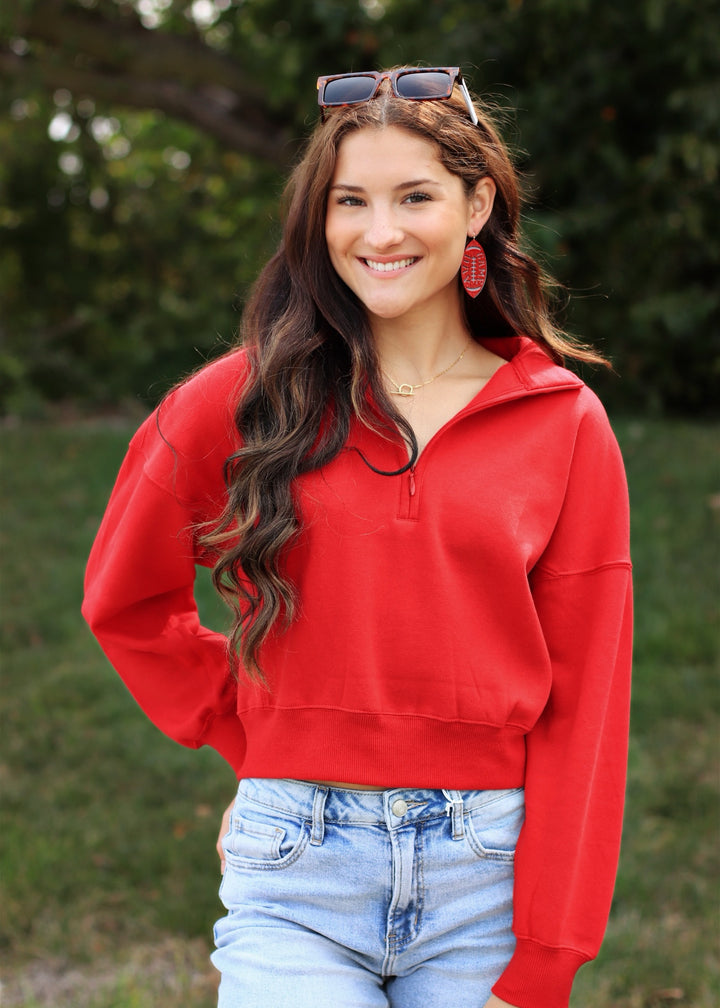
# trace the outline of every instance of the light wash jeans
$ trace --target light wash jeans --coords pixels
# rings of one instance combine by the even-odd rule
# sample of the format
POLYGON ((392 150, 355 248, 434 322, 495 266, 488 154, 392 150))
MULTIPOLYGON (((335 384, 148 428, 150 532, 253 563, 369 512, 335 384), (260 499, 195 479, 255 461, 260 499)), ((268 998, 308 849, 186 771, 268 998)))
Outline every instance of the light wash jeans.
POLYGON ((216 923, 213 963, 221 973, 218 1008, 436 1008, 482 1008, 516 944, 511 929, 514 850, 524 814, 524 790, 470 791, 396 789, 378 792, 329 788, 290 780, 242 779, 224 845, 227 863, 219 894, 229 913, 216 923))

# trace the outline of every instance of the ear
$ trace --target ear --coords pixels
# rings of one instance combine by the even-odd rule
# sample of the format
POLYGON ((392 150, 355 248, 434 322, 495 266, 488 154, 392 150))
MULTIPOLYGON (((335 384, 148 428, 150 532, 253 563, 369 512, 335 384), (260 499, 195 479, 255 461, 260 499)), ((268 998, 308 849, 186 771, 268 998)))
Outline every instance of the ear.
POLYGON ((467 232, 470 237, 478 234, 489 218, 493 208, 496 191, 495 181, 489 177, 484 177, 477 184, 469 199, 470 214, 468 220, 468 227, 467 232))

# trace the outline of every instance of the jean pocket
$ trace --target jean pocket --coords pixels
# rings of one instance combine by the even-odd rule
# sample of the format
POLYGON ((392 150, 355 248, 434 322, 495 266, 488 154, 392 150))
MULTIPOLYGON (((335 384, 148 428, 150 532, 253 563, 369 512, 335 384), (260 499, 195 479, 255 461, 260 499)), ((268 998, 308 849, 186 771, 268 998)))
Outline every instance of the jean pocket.
POLYGON ((230 820, 230 830, 223 840, 223 847, 227 862, 236 867, 266 869, 281 868, 292 864, 302 853, 309 839, 308 830, 303 820, 266 807, 243 801, 239 796, 230 820))
POLYGON ((469 810, 465 821, 468 843, 475 853, 482 858, 507 861, 513 861, 519 835, 524 819, 524 789, 518 788, 493 793, 487 792, 488 800, 469 810))

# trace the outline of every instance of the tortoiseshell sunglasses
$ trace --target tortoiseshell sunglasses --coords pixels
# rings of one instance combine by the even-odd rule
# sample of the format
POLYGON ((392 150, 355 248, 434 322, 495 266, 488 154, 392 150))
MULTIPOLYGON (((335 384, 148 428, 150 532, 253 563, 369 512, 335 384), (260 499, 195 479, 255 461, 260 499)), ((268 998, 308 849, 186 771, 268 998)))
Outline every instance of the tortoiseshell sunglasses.
POLYGON ((317 80, 318 100, 323 121, 326 108, 346 106, 367 101, 375 97, 383 81, 389 79, 394 96, 410 100, 442 100, 450 98, 456 82, 464 98, 471 121, 477 126, 478 120, 470 95, 459 68, 455 67, 427 68, 408 67, 384 72, 370 71, 321 76, 317 80))

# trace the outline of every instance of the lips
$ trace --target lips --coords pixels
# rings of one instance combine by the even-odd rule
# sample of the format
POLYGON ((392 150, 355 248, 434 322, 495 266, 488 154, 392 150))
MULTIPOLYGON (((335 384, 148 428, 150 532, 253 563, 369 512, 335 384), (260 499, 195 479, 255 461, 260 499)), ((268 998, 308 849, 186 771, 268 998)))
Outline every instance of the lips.
POLYGON ((363 262, 372 270, 379 273, 395 272, 411 265, 417 261, 419 257, 411 257, 387 262, 382 262, 363 258, 363 262))

